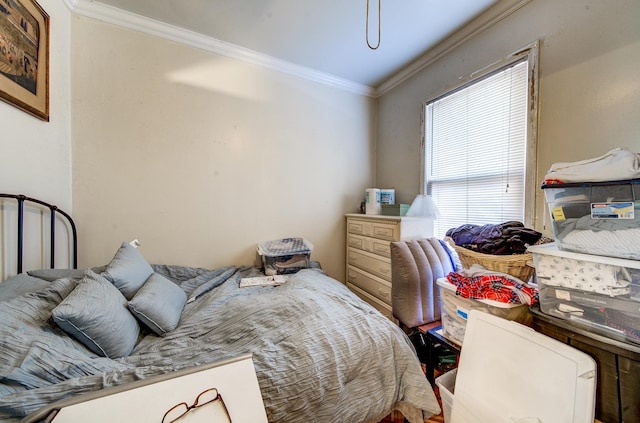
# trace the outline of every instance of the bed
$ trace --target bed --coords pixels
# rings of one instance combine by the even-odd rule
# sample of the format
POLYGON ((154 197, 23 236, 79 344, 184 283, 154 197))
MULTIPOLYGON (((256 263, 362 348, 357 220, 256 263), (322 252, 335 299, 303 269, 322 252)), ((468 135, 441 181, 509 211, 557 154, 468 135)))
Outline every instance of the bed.
POLYGON ((354 295, 341 283, 327 276, 318 266, 290 275, 286 283, 279 286, 239 287, 242 278, 261 274, 257 267, 231 266, 213 269, 147 263, 141 250, 124 241, 121 246, 114 246, 114 257, 109 263, 88 269, 60 268, 43 268, 21 272, 0 284, 0 421, 17 422, 44 407, 63 399, 246 354, 251 354, 269 422, 378 422, 394 410, 400 410, 409 422, 419 422, 441 411, 434 393, 422 371, 411 342, 399 327, 354 295), (149 292, 166 302, 160 307, 149 298, 149 292))

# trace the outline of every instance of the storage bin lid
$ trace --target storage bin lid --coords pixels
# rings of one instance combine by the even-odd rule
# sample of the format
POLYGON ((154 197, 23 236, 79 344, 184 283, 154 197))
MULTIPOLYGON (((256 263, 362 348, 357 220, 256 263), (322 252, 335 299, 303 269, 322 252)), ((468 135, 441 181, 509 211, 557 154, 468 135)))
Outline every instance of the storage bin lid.
POLYGON ((301 254, 308 254, 313 250, 313 245, 308 241, 302 238, 285 238, 274 240, 266 241, 258 243, 258 254, 268 256, 279 256, 301 254))
POLYGON ((595 410, 596 363, 589 355, 518 323, 478 311, 471 310, 469 316, 455 384, 455 391, 450 423, 593 423, 595 410))
POLYGON ((624 268, 640 269, 640 260, 636 260, 606 256, 580 253, 569 251, 561 250, 555 242, 553 243, 529 246, 527 251, 533 254, 536 260, 536 254, 543 255, 566 258, 582 262, 593 262, 611 266, 617 266, 624 268))
POLYGON ((541 189, 559 188, 580 187, 604 186, 617 185, 627 185, 640 184, 640 179, 629 179, 625 180, 608 181, 590 182, 586 182, 550 183, 541 183, 541 189))

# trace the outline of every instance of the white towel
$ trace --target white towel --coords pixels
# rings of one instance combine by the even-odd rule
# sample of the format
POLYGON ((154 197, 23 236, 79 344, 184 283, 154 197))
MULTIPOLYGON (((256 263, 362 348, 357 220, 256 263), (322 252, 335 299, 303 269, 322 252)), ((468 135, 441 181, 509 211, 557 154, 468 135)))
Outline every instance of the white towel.
POLYGON ((574 182, 595 182, 634 179, 640 178, 640 154, 636 153, 620 148, 616 148, 602 156, 590 159, 574 162, 560 162, 552 164, 544 180, 558 180, 565 183, 574 182))

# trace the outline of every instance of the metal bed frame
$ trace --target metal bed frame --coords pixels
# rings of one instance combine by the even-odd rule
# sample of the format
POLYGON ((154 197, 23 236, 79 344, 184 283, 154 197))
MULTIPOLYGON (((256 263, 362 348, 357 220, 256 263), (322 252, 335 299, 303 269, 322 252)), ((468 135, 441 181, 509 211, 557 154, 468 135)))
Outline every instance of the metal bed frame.
POLYGON ((74 269, 77 268, 77 233, 76 226, 71 216, 56 206, 40 200, 19 194, 6 194, 0 193, 0 198, 12 198, 16 200, 18 204, 17 241, 17 273, 22 273, 23 269, 24 211, 25 202, 35 203, 49 209, 50 213, 50 267, 54 269, 55 263, 55 243, 56 237, 55 233, 56 225, 56 216, 59 215, 65 218, 71 228, 71 238, 70 243, 72 251, 70 258, 74 269))

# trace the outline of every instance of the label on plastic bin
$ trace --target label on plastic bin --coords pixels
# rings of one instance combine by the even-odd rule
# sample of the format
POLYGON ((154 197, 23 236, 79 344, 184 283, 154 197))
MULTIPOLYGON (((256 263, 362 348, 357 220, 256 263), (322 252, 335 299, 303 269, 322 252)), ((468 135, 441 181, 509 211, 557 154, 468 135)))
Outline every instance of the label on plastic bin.
POLYGON ((570 292, 556 289, 555 292, 557 300, 558 299, 569 301, 571 300, 571 296, 570 292))
POLYGON ((634 202, 613 202, 611 203, 591 203, 591 219, 634 219, 634 202))
POLYGON ((456 314, 460 317, 466 320, 468 319, 468 311, 460 308, 458 307, 456 310, 456 314))
POLYGON ((564 213, 563 207, 559 206, 558 207, 554 207, 552 210, 552 217, 554 221, 563 221, 566 219, 564 213))

